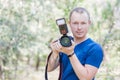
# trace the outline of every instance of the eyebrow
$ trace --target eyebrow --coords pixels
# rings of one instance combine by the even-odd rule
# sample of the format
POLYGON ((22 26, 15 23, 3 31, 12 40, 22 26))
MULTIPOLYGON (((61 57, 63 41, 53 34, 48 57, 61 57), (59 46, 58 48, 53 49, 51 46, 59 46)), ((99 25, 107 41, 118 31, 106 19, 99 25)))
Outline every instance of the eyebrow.
POLYGON ((86 22, 84 21, 80 22, 83 24, 83 23, 86 24, 86 22))

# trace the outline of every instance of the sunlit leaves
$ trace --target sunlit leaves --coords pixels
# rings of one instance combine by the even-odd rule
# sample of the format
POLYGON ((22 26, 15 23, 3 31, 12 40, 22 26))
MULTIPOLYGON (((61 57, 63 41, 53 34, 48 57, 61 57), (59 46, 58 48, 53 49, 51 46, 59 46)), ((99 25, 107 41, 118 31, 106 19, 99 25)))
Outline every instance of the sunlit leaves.
MULTIPOLYGON (((23 64, 22 63, 19 58, 28 57, 28 55, 30 59, 34 57, 33 61, 37 60, 37 59, 40 55, 41 59, 41 60, 45 60, 46 57, 49 52, 50 49, 48 48, 50 43, 52 39, 57 39, 61 36, 59 32, 58 26, 56 24, 55 20, 62 17, 66 18, 66 22, 68 22, 69 18, 69 12, 74 8, 77 6, 82 7, 80 6, 87 8, 92 16, 91 17, 92 21, 93 21, 91 26, 90 29, 89 35, 95 40, 101 44, 105 44, 103 46, 109 55, 110 59, 111 57, 111 62, 113 62, 120 59, 118 59, 120 51, 119 42, 120 44, 120 32, 119 28, 120 14, 120 0, 112 1, 114 0, 92 0, 94 1, 86 0, 0 0, 0 56, 4 57, 4 59, 3 64, 5 61, 5 66, 9 65, 13 67, 15 69, 17 65, 23 64), (114 59, 112 59, 112 56, 114 56, 114 59), (21 64, 16 64, 19 62, 21 64)), ((111 68, 109 69, 113 69, 117 62, 111 67, 111 63, 107 66, 111 68)), ((43 61, 41 62, 46 62, 44 61, 43 61)))

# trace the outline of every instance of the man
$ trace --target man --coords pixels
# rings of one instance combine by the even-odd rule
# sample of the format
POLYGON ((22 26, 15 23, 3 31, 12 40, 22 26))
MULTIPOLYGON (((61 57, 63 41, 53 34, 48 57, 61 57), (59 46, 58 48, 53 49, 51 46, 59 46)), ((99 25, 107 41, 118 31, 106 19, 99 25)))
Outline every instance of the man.
POLYGON ((58 67, 61 62, 62 67, 61 80, 94 80, 94 78, 103 59, 103 51, 100 45, 92 40, 91 38, 87 38, 87 35, 86 37, 89 28, 91 24, 90 17, 88 11, 86 9, 79 7, 77 8, 76 8, 71 11, 69 19, 70 19, 69 23, 71 30, 73 34, 73 37, 72 46, 68 47, 62 47, 58 39, 58 41, 51 42, 52 53, 49 59, 48 64, 48 70, 46 71, 51 71, 58 67))

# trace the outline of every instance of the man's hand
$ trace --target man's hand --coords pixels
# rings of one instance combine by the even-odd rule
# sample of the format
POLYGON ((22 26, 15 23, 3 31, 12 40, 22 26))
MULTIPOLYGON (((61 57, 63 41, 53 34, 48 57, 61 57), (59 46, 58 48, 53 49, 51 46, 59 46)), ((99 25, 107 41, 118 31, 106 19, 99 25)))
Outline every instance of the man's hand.
POLYGON ((50 45, 54 53, 56 53, 57 56, 59 53, 60 52, 62 52, 66 54, 67 55, 69 55, 73 53, 74 51, 75 44, 72 40, 72 45, 69 47, 64 47, 61 45, 59 40, 58 40, 51 42, 51 44, 50 45))
POLYGON ((57 39, 56 41, 52 41, 50 44, 51 50, 52 48, 52 53, 49 59, 48 64, 48 69, 47 70, 48 72, 53 70, 56 69, 59 64, 59 56, 60 48, 62 47, 57 39))
POLYGON ((75 44, 72 40, 72 45, 69 47, 64 47, 62 46, 60 50, 62 52, 66 54, 67 55, 71 55, 74 51, 75 44))
POLYGON ((57 41, 52 41, 50 44, 50 46, 54 54, 58 55, 62 47, 59 41, 60 40, 55 40, 57 41))

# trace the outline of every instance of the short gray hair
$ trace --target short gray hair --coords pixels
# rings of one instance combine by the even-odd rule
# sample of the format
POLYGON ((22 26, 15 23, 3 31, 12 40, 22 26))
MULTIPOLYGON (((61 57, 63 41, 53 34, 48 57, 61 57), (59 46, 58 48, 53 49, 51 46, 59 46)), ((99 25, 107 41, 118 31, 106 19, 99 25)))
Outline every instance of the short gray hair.
POLYGON ((76 12, 80 13, 80 14, 85 12, 88 16, 89 21, 90 19, 90 14, 89 13, 85 8, 81 7, 76 7, 78 8, 75 8, 71 11, 69 16, 69 20, 71 20, 71 15, 72 17, 73 12, 76 12))

